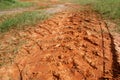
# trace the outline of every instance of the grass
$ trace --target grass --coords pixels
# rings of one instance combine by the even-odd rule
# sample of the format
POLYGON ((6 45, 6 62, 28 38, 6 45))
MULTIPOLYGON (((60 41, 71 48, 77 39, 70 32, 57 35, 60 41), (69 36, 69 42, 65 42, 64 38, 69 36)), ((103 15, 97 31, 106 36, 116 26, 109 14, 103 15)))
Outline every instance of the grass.
POLYGON ((32 3, 28 2, 23 2, 16 0, 0 0, 0 10, 4 10, 16 8, 27 7, 33 6, 32 5, 32 3))
POLYGON ((92 5, 94 10, 99 12, 100 13, 105 17, 113 19, 120 19, 120 0, 74 0, 74 2, 78 3, 83 5, 90 4, 92 5))
POLYGON ((16 16, 6 18, 5 20, 0 23, 0 32, 5 32, 11 30, 9 29, 13 29, 16 28, 14 29, 18 28, 18 29, 28 25, 33 25, 37 23, 37 22, 45 19, 49 17, 50 16, 43 11, 33 11, 31 12, 24 12, 20 14, 14 15, 16 16))
POLYGON ((120 31, 120 0, 66 0, 69 1, 82 5, 87 5, 88 4, 92 5, 93 9, 97 12, 101 14, 103 17, 104 18, 112 21, 118 25, 119 33, 120 31))
POLYGON ((103 16, 108 18, 115 19, 120 19, 120 0, 111 0, 107 1, 107 0, 106 1, 102 0, 99 1, 95 3, 97 4, 94 4, 94 9, 102 14, 103 14, 103 16))

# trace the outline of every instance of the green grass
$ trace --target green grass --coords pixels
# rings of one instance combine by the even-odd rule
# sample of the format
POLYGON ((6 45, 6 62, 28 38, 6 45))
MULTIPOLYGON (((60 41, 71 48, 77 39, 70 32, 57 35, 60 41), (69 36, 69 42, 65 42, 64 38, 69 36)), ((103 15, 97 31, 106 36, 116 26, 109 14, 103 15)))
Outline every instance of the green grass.
POLYGON ((67 0, 65 1, 69 1, 82 5, 87 5, 88 4, 92 6, 93 10, 101 14, 103 18, 108 19, 106 20, 111 20, 112 21, 118 25, 118 26, 117 30, 118 28, 120 33, 120 0, 67 0))
POLYGON ((4 10, 16 8, 27 7, 33 6, 32 5, 32 3, 28 2, 23 2, 16 0, 0 0, 0 10, 4 10))
POLYGON ((50 16, 43 11, 34 11, 30 12, 24 12, 20 14, 18 14, 13 17, 4 18, 6 19, 0 23, 0 32, 5 32, 10 30, 11 29, 16 29, 17 28, 18 29, 28 25, 33 25, 37 23, 39 21, 41 21, 48 18, 50 16))
POLYGON ((102 15, 108 18, 115 19, 120 19, 120 0, 107 0, 109 1, 105 0, 107 1, 103 0, 99 0, 101 1, 96 2, 96 4, 94 4, 94 9, 102 14, 104 14, 102 15))
POLYGON ((105 17, 112 19, 120 19, 120 0, 74 0, 74 2, 78 3, 83 5, 90 4, 92 5, 94 10, 100 13, 105 17))

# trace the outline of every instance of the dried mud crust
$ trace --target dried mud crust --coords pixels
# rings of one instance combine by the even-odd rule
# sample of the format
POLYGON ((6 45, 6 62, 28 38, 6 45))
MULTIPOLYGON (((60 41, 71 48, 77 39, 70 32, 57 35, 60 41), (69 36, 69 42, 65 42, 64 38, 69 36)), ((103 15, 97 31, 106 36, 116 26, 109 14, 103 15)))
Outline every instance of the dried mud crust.
POLYGON ((21 46, 18 51, 15 55, 16 55, 11 65, 3 66, 0 70, 0 76, 1 80, 10 80, 8 79, 17 80, 108 80, 112 80, 113 74, 113 61, 111 48, 113 48, 111 45, 111 38, 109 32, 106 27, 106 25, 103 21, 99 16, 92 12, 87 11, 83 11, 83 12, 76 13, 72 12, 63 12, 56 15, 54 17, 39 24, 34 28, 30 28, 23 31, 21 31, 17 32, 16 36, 12 36, 16 38, 14 42, 21 40, 25 41, 25 43, 21 45, 21 46))

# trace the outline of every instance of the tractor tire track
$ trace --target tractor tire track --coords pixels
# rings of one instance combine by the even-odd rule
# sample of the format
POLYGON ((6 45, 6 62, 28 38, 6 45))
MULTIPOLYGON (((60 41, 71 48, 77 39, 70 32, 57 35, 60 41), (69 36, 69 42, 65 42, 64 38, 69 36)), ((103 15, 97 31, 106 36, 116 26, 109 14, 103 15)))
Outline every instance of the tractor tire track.
MULTIPOLYGON (((55 11, 54 12, 52 7, 52 12, 47 11, 47 13, 58 13, 54 15, 54 17, 36 25, 36 27, 32 28, 28 28, 23 31, 16 32, 22 37, 13 36, 18 38, 14 41, 21 40, 21 39, 26 41, 26 43, 21 46, 13 61, 11 65, 7 66, 4 66, 0 68, 0 79, 3 80, 7 80, 11 79, 16 80, 20 79, 25 80, 112 80, 116 77, 116 73, 114 69, 119 67, 118 66, 116 67, 116 60, 114 60, 114 58, 116 59, 115 52, 112 52, 116 49, 115 48, 112 36, 109 31, 105 23, 100 16, 93 12, 88 10, 83 11, 79 12, 67 11, 61 11, 60 9, 59 9, 55 11), (16 67, 14 64, 17 64, 17 69, 16 67), (60 13, 57 12, 60 10, 60 13)), ((59 8, 63 9, 63 6, 57 5, 60 6, 59 8)), ((9 46, 9 42, 5 45, 9 46)), ((10 35, 11 36, 6 38, 8 39, 10 37, 14 35, 10 35)))

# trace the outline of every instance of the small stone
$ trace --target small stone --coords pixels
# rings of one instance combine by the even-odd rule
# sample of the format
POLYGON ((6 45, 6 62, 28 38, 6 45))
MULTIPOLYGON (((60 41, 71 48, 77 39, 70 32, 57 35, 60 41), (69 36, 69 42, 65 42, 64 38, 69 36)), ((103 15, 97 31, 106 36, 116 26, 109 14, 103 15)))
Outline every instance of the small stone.
POLYGON ((60 44, 58 44, 54 47, 60 47, 60 44))

